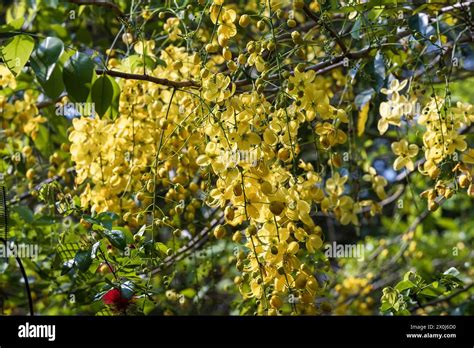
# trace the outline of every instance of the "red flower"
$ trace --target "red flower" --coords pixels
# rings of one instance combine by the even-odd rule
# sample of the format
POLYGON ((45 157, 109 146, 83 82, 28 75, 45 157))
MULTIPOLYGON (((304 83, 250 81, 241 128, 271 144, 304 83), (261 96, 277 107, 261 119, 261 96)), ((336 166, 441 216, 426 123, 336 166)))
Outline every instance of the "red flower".
POLYGON ((102 301, 107 305, 111 305, 115 307, 115 308, 119 310, 123 310, 127 308, 131 301, 132 300, 123 297, 120 290, 114 288, 109 291, 103 296, 102 301))

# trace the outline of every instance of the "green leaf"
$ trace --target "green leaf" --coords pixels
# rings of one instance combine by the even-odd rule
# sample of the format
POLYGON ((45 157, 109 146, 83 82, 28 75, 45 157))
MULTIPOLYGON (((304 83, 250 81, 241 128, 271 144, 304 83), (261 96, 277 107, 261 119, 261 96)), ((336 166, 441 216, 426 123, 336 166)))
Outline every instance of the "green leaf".
POLYGON ((409 28, 420 33, 424 36, 429 35, 429 32, 432 31, 432 27, 429 24, 429 19, 427 15, 423 13, 417 13, 416 15, 412 15, 412 16, 408 18, 408 24, 409 28))
POLYGON ((438 294, 434 289, 430 287, 427 287, 421 291, 420 294, 431 297, 435 297, 439 296, 439 292, 438 294))
POLYGON ((95 218, 98 223, 107 229, 110 230, 112 229, 113 222, 118 219, 118 215, 114 213, 110 212, 103 212, 98 215, 95 218))
POLYGON ((144 224, 135 235, 142 236, 145 234, 147 225, 145 224, 144 224))
POLYGON ((383 10, 384 9, 376 8, 372 8, 367 15, 368 19, 375 22, 380 16, 382 14, 383 10))
POLYGON ((431 285, 428 286, 419 292, 419 294, 431 297, 435 297, 439 296, 442 292, 436 289, 431 285))
POLYGON ((398 310, 397 315, 399 315, 406 316, 411 315, 410 311, 406 310, 408 309, 403 309, 399 311, 398 310))
POLYGON ((61 275, 64 275, 68 273, 73 269, 74 263, 72 260, 67 260, 69 261, 64 262, 61 268, 61 275))
POLYGON ((39 82, 44 82, 48 80, 52 74, 58 60, 64 50, 64 46, 63 42, 59 39, 54 37, 48 37, 42 41, 32 54, 30 64, 38 78, 39 82))
POLYGON ((99 117, 102 117, 108 113, 109 115, 111 112, 111 108, 118 105, 118 99, 120 92, 118 85, 113 78, 107 75, 102 75, 95 81, 92 87, 91 94, 91 99, 95 106, 95 111, 98 113, 99 117))
POLYGON ((39 125, 39 131, 36 138, 34 140, 35 145, 41 153, 41 154, 46 157, 50 155, 51 149, 50 133, 47 127, 43 125, 39 125))
POLYGON ((9 258, 7 257, 1 257, 0 260, 0 274, 3 274, 7 269, 9 265, 9 258))
POLYGON ((77 52, 65 63, 63 71, 63 81, 70 99, 74 102, 86 102, 90 92, 91 83, 94 72, 94 65, 90 57, 81 52, 77 52))
POLYGON ((134 293, 134 285, 132 282, 128 281, 127 281, 122 284, 121 285, 120 289, 121 291, 121 295, 123 298, 130 299, 133 297, 134 293))
POLYGON ((55 218, 52 216, 40 216, 36 215, 33 224, 35 226, 46 226, 51 225, 57 222, 55 218))
POLYGON ((48 80, 44 82, 38 81, 43 88, 47 96, 54 100, 58 98, 63 92, 65 87, 62 78, 62 71, 59 65, 56 65, 53 70, 48 80))
POLYGON ((360 31, 362 22, 360 18, 357 18, 357 19, 354 24, 351 30, 351 35, 354 40, 360 40, 360 31))
POLYGON ((382 303, 382 304, 380 308, 381 311, 383 312, 387 311, 392 308, 392 306, 389 302, 386 302, 382 303))
POLYGON ((180 293, 186 297, 189 298, 193 298, 196 294, 196 290, 192 288, 189 288, 182 290, 180 293))
POLYGON ((25 18, 24 17, 20 17, 11 21, 7 24, 0 26, 0 33, 6 33, 20 30, 25 20, 25 18))
POLYGON ((81 250, 76 253, 74 260, 75 264, 76 264, 80 271, 85 272, 87 271, 92 263, 91 252, 91 250, 87 250, 83 251, 81 250))
POLYGON ((149 315, 156 307, 156 305, 151 301, 146 298, 143 299, 143 304, 142 309, 143 307, 143 312, 145 315, 149 315))
POLYGON ((17 2, 14 6, 10 6, 6 12, 5 19, 7 24, 10 25, 15 22, 20 18, 26 20, 28 16, 27 15, 26 10, 27 12, 27 3, 25 2, 17 2))
POLYGON ((34 46, 34 40, 28 35, 22 35, 24 34, 15 36, 2 46, 0 50, 1 55, 4 62, 8 68, 13 74, 17 76, 21 71, 27 62, 33 50, 34 46))
POLYGON ((121 250, 124 250, 126 246, 126 241, 125 236, 123 232, 119 230, 114 230, 110 231, 105 231, 105 235, 106 237, 113 246, 121 250))
POLYGON ((396 289, 401 292, 407 289, 412 288, 416 286, 414 283, 409 280, 403 280, 396 285, 395 289, 396 289))
POLYGON ((356 106, 360 109, 369 102, 370 102, 375 91, 371 88, 370 88, 363 91, 357 95, 354 101, 356 106))
POLYGON ((458 225, 453 219, 447 218, 440 218, 435 220, 435 223, 439 226, 447 230, 456 231, 458 227, 458 225))
POLYGON ((160 242, 156 242, 155 245, 156 250, 159 250, 162 254, 166 255, 167 253, 168 248, 165 244, 160 242))
POLYGON ((22 219, 27 223, 29 224, 33 222, 34 220, 34 215, 33 213, 28 207, 24 206, 16 206, 11 210, 19 214, 22 219))
POLYGON ((113 120, 119 115, 119 103, 121 90, 117 82, 113 79, 112 80, 112 85, 114 89, 114 96, 112 102, 111 107, 108 112, 108 116, 113 120))
POLYGON ((455 277, 459 276, 460 272, 454 267, 452 267, 450 268, 444 272, 443 271, 443 275, 449 275, 455 277))

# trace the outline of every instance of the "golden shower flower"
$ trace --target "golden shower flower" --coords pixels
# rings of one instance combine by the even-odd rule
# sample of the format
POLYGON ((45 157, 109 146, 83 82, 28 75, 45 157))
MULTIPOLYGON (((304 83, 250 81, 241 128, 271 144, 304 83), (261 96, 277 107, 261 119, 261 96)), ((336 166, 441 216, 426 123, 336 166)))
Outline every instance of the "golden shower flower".
POLYGON ((409 144, 406 139, 402 139, 401 141, 392 143, 391 147, 394 154, 398 156, 395 160, 393 166, 394 170, 398 171, 405 166, 409 171, 414 171, 414 164, 411 158, 415 157, 418 153, 419 149, 416 144, 409 144))

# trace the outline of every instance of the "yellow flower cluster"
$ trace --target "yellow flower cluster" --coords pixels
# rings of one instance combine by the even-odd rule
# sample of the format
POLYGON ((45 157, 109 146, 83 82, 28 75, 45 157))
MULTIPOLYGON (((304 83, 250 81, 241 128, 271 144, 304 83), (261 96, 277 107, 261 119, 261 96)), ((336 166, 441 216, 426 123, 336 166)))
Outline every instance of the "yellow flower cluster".
MULTIPOLYGON (((242 242, 246 248, 237 255, 237 268, 244 273, 237 281, 244 297, 258 299, 258 313, 275 314, 282 311, 310 314, 318 313, 321 309, 316 307, 314 300, 320 286, 313 274, 313 267, 297 256, 301 248, 311 255, 322 246, 322 230, 313 221, 310 215, 313 206, 320 204, 324 211, 333 213, 343 224, 358 223, 357 213, 360 207, 350 196, 344 194, 344 186, 348 176, 342 177, 336 172, 327 180, 324 191, 323 180, 310 163, 295 162, 300 151, 298 143, 298 131, 303 125, 313 121, 315 136, 319 137, 322 149, 329 149, 346 142, 347 136, 340 126, 349 122, 345 111, 329 105, 328 91, 322 90, 313 72, 297 72, 289 78, 288 94, 294 97, 294 102, 288 106, 276 108, 261 94, 254 92, 234 95, 230 82, 221 74, 214 75, 204 82, 208 87, 202 91, 205 101, 216 103, 215 107, 206 118, 203 129, 208 140, 204 152, 197 159, 197 164, 203 167, 210 167, 217 178, 214 188, 210 189, 206 204, 211 206, 224 208, 226 223, 231 226, 247 225, 243 234, 237 231, 232 237, 235 242, 242 242)), ((223 238, 226 233, 225 226, 219 225, 214 232, 215 238, 223 238)), ((386 183, 375 175, 376 185, 381 196, 386 183)))
POLYGON ((465 127, 469 127, 474 120, 474 107, 469 104, 457 103, 456 107, 450 107, 443 98, 436 96, 430 100, 424 108, 418 122, 427 128, 423 136, 423 141, 426 161, 420 171, 425 175, 436 181, 435 187, 423 192, 422 196, 428 199, 428 203, 431 210, 435 210, 438 205, 437 197, 449 198, 460 188, 466 189, 469 196, 474 196, 474 186, 472 182, 473 166, 468 164, 474 164, 472 157, 474 149, 468 148, 465 137, 461 132, 465 127))
MULTIPOLYGON (((75 162, 77 175, 76 180, 77 185, 85 184, 81 199, 83 207, 89 207, 97 212, 111 211, 124 214, 123 219, 132 226, 143 223, 145 215, 138 213, 145 211, 153 204, 157 189, 161 189, 166 202, 174 206, 178 205, 197 191, 197 185, 192 183, 196 168, 193 164, 198 153, 194 147, 201 140, 196 136, 191 136, 189 125, 185 120, 190 118, 187 110, 192 110, 197 99, 179 91, 175 93, 165 88, 160 89, 151 83, 132 80, 123 80, 119 111, 120 116, 114 120, 84 117, 73 120, 73 130, 70 134, 71 148, 71 159, 75 162), (183 189, 191 186, 192 190, 183 189)), ((178 80, 190 74, 198 73, 198 67, 192 64, 193 58, 180 49, 170 46, 162 54, 160 58, 166 62, 169 68, 160 66, 154 73, 161 76, 178 80), (178 60, 184 62, 178 71, 172 68, 172 63, 178 60)))
POLYGON ((214 0, 214 1, 210 8, 210 17, 212 22, 217 25, 217 39, 220 46, 226 47, 230 38, 234 37, 237 33, 237 28, 235 23, 237 15, 234 9, 227 9, 223 6, 224 0, 214 0))
POLYGON ((352 312, 355 314, 369 315, 373 314, 373 309, 375 302, 373 298, 368 296, 372 290, 372 286, 370 282, 374 275, 370 272, 366 278, 350 277, 346 278, 342 283, 335 286, 335 290, 337 294, 337 303, 334 312, 335 314, 346 315, 352 312))
MULTIPOLYGON (((36 139, 39 129, 39 124, 46 122, 47 119, 39 114, 39 110, 36 106, 37 99, 32 90, 24 91, 24 94, 22 100, 17 100, 13 103, 9 103, 4 95, 0 95, 0 113, 2 121, 2 128, 7 130, 11 135, 20 134, 24 134, 31 137, 33 140, 36 139)), ((7 71, 2 71, 1 65, 0 68, 0 87, 15 86, 16 82, 13 76, 9 77, 9 74, 1 75, 7 71)))
MULTIPOLYGON (((465 140, 466 136, 461 134, 464 129, 470 126, 474 119, 474 106, 458 102, 455 107, 451 106, 450 102, 439 96, 433 96, 426 104, 416 120, 417 124, 425 128, 423 135, 423 146, 425 161, 419 169, 421 173, 436 181, 435 186, 423 192, 421 196, 427 198, 429 209, 434 211, 439 205, 439 200, 450 198, 458 188, 466 188, 469 195, 474 196, 474 186, 472 182, 472 167, 468 164, 473 164, 474 149, 469 148, 465 140)), ((380 116, 378 127, 380 134, 384 134, 390 125, 401 126, 403 116, 409 123, 416 112, 415 107, 418 102, 415 96, 409 99, 405 96, 401 96, 399 92, 407 86, 407 80, 400 82, 394 78, 387 89, 382 89, 381 92, 387 95, 390 100, 381 103, 379 108, 380 116)), ((392 165, 395 170, 399 170, 405 167, 409 172, 415 169, 414 160, 418 154, 420 148, 415 144, 409 144, 405 138, 399 141, 392 143, 392 151, 397 157, 392 165)))
MULTIPOLYGON (((254 297, 260 300, 262 312, 275 313, 283 304, 285 298, 292 294, 303 301, 296 306, 309 313, 316 311, 312 300, 319 286, 307 266, 299 261, 296 255, 301 246, 313 253, 322 246, 321 229, 314 224, 309 214, 313 200, 320 198, 323 194, 315 185, 320 179, 311 166, 302 162, 300 167, 305 169, 305 174, 294 177, 285 165, 292 160, 292 137, 296 142, 296 132, 303 119, 296 118, 294 106, 269 112, 271 105, 262 97, 255 93, 239 95, 226 100, 223 109, 215 112, 213 117, 209 117, 205 124, 205 132, 209 140, 204 153, 197 158, 197 163, 202 166, 211 165, 213 171, 218 177, 215 188, 210 191, 208 201, 209 206, 226 206, 226 223, 235 226, 248 221, 245 234, 248 253, 239 254, 237 267, 247 275, 243 279, 249 279, 248 284, 242 282, 240 288, 245 297, 254 297), (228 153, 235 154, 233 161, 226 160, 228 153), (292 115, 292 125, 287 124, 287 115, 292 115)), ((243 238, 239 231, 234 238, 237 242, 243 238)))

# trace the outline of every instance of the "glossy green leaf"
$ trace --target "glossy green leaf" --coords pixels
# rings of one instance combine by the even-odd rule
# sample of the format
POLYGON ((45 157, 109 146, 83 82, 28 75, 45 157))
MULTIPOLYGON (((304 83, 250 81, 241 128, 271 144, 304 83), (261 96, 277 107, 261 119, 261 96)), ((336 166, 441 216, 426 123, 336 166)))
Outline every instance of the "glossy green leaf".
POLYGON ((94 65, 90 57, 83 53, 77 52, 65 63, 63 71, 63 81, 69 97, 73 102, 86 102, 90 93, 92 79, 94 72, 94 65))
POLYGON ((114 87, 117 84, 114 79, 107 75, 102 75, 96 80, 92 86, 91 97, 93 104, 94 102, 95 110, 99 116, 99 117, 103 117, 112 108, 112 104, 116 95, 114 87))
POLYGON ((39 81, 44 82, 48 80, 52 74, 58 60, 64 50, 63 42, 59 39, 54 37, 48 37, 42 41, 32 54, 31 57, 31 65, 36 74, 39 81))
POLYGON ((65 88, 62 78, 62 70, 60 66, 56 65, 47 81, 43 82, 40 81, 40 84, 43 88, 46 94, 52 99, 57 99, 61 95, 65 88))
POLYGON ((21 71, 29 59, 34 47, 34 39, 28 35, 21 34, 13 37, 5 44, 0 48, 0 52, 3 60, 5 64, 14 75, 18 75, 21 71))
POLYGON ((113 246, 121 250, 124 250, 126 246, 126 241, 125 236, 123 232, 119 230, 113 230, 109 231, 106 231, 105 234, 106 237, 113 246))
POLYGON ((0 26, 0 33, 5 33, 13 31, 20 30, 25 20, 23 17, 19 17, 4 25, 0 26))
POLYGON ((91 252, 90 250, 86 250, 82 251, 82 250, 77 252, 75 256, 74 261, 79 270, 83 272, 87 271, 92 263, 91 252))

